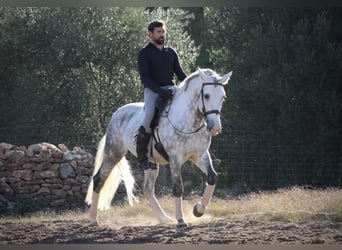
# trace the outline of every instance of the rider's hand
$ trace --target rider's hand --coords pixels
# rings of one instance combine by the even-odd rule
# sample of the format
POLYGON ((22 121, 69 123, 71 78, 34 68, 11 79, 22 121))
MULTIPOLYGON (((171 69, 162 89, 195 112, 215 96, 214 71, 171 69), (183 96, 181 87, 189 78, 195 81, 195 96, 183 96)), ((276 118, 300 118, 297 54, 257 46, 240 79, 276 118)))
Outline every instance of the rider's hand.
POLYGON ((173 97, 172 91, 171 91, 167 89, 162 89, 162 90, 159 95, 160 95, 160 98, 167 101, 167 100, 171 100, 173 97))

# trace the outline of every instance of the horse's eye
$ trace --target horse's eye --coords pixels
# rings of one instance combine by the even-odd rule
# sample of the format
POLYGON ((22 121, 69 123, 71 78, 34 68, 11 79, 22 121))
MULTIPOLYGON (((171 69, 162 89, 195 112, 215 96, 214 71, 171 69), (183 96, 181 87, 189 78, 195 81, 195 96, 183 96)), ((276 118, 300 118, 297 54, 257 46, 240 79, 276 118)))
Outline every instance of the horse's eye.
POLYGON ((204 97, 206 100, 209 100, 210 95, 209 94, 205 94, 204 97))

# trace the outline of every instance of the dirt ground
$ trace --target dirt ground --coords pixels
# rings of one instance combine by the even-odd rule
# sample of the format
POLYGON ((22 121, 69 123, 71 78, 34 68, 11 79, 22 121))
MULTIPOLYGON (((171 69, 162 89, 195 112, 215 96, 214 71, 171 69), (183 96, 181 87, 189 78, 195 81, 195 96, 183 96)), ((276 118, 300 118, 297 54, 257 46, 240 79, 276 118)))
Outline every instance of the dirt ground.
POLYGON ((215 220, 216 221, 195 224, 191 224, 186 228, 178 228, 174 225, 123 226, 116 229, 107 225, 98 226, 92 227, 88 226, 87 220, 76 221, 66 220, 59 220, 36 223, 31 222, 21 223, 14 223, 8 222, 0 224, 0 244, 6 244, 13 243, 15 244, 52 243, 97 244, 107 243, 132 244, 154 243, 163 244, 182 244, 186 243, 197 244, 209 243, 218 244, 272 244, 276 243, 305 244, 342 244, 342 222, 316 221, 295 223, 275 221, 270 222, 249 220, 242 220, 230 221, 225 219, 215 220))

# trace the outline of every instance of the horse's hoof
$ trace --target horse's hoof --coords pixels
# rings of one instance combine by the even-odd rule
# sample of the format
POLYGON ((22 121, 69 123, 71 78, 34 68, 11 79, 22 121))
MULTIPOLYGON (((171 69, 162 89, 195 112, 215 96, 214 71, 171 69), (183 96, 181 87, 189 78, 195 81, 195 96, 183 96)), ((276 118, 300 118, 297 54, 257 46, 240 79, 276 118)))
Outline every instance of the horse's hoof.
POLYGON ((89 225, 90 226, 98 226, 99 225, 97 220, 90 220, 89 225))
POLYGON ((183 220, 185 219, 179 219, 178 221, 177 228, 181 228, 188 227, 188 224, 183 220))
POLYGON ((194 207, 193 209, 193 213, 196 217, 200 217, 203 216, 203 215, 205 211, 205 205, 204 207, 201 203, 197 203, 194 207))

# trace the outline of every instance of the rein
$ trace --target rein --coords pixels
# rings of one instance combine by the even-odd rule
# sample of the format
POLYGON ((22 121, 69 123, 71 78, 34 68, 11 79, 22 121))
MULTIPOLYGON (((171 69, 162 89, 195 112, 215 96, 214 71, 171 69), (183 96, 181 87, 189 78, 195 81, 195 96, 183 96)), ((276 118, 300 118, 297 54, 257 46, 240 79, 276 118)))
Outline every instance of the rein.
MULTIPOLYGON (((219 115, 221 113, 218 109, 214 110, 206 111, 205 105, 204 102, 204 95, 203 90, 205 86, 212 85, 217 86, 215 85, 222 86, 223 86, 223 84, 216 82, 206 82, 208 83, 203 83, 202 86, 200 93, 199 97, 198 95, 198 99, 199 99, 201 95, 202 103, 202 110, 204 118, 206 119, 209 114, 215 114, 219 115)), ((206 126, 206 122, 201 126, 195 130, 190 132, 185 132, 181 130, 178 129, 172 122, 169 117, 169 112, 171 108, 172 102, 173 101, 172 99, 169 105, 169 109, 166 111, 165 109, 166 117, 173 128, 178 132, 184 134, 193 134, 199 132, 202 128, 206 126)))

